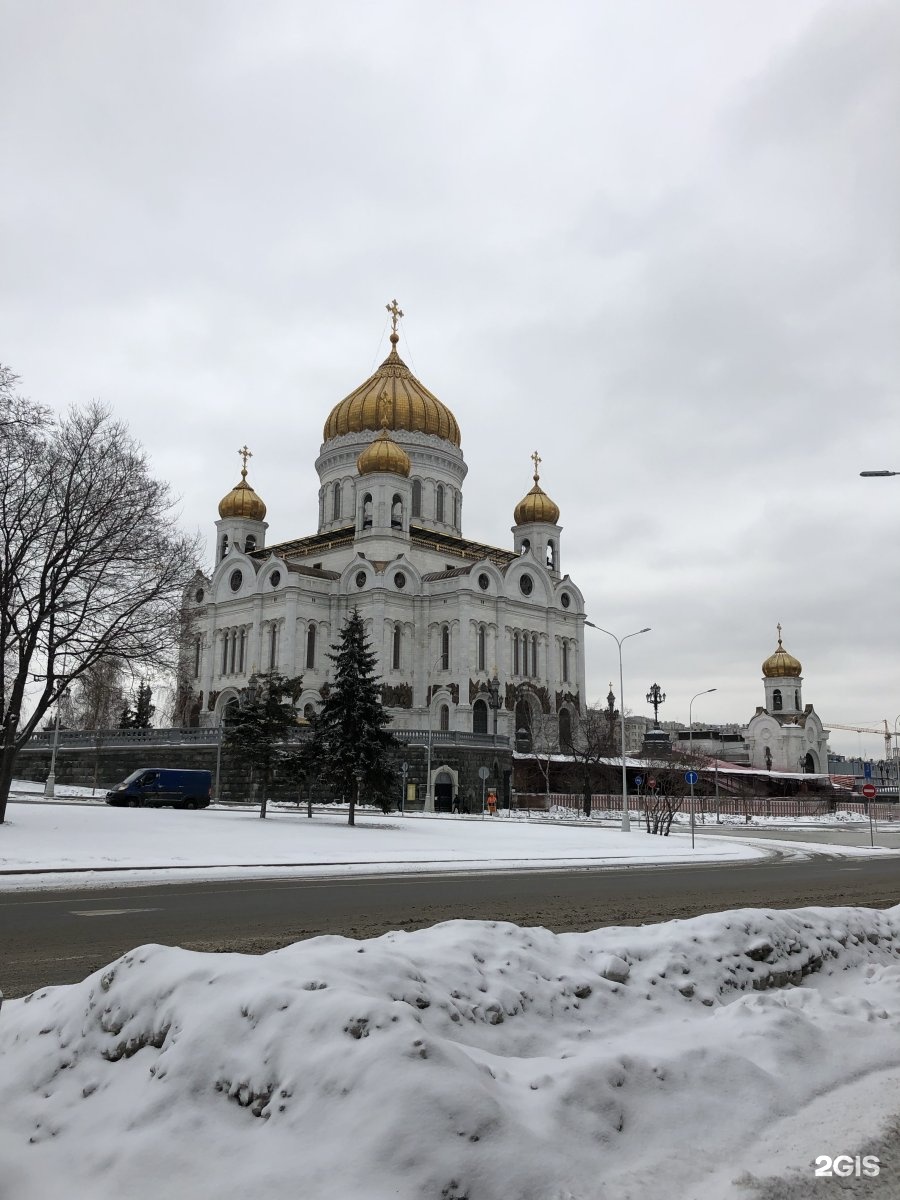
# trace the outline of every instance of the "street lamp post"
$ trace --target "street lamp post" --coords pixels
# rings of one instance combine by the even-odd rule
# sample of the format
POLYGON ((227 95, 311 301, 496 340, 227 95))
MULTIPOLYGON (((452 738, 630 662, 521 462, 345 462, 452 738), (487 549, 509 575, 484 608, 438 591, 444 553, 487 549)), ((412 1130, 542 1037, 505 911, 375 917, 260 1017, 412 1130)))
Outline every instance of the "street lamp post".
MULTIPOLYGON (((700 696, 711 693, 717 690, 714 686, 692 696, 689 706, 689 756, 692 760, 692 735, 693 731, 692 714, 692 706, 694 701, 700 696)), ((690 784, 690 819, 692 850, 695 846, 695 809, 694 786, 693 781, 690 784)), ((693 780, 693 763, 690 768, 690 775, 693 780)))
POLYGON ((622 644, 627 639, 651 631, 649 626, 619 638, 610 631, 586 620, 585 625, 604 633, 615 641, 618 649, 620 684, 620 721, 622 796, 622 822, 621 827, 623 832, 630 832, 630 815, 628 801, 626 764, 624 687, 623 679, 622 644))
POLYGON ((52 745, 50 769, 48 776, 45 782, 44 797, 51 799, 55 797, 55 768, 58 746, 60 727, 60 711, 62 702, 68 692, 64 689, 57 698, 56 711, 54 725, 54 733, 52 745))
POLYGON ((427 763, 426 778, 426 795, 424 811, 429 814, 434 812, 434 799, 431 775, 432 751, 432 710, 431 681, 433 673, 439 664, 443 662, 444 657, 442 653, 434 662, 429 670, 427 678, 426 698, 428 710, 427 763))

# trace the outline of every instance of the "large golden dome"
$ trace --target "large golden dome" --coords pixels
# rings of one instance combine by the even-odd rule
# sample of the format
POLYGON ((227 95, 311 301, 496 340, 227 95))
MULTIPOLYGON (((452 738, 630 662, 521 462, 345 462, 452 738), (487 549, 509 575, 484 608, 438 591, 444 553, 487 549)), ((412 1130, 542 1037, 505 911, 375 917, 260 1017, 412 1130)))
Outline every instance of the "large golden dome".
POLYGON ((243 459, 243 467, 241 473, 241 479, 235 486, 219 503, 218 510, 221 519, 231 518, 263 521, 267 510, 264 502, 247 482, 247 459, 252 455, 245 445, 239 453, 243 459))
POLYGON ((514 513, 514 521, 516 525, 535 523, 557 524, 560 516, 560 509, 543 490, 539 484, 538 466, 541 460, 536 450, 532 456, 535 466, 533 478, 534 484, 527 494, 516 506, 514 513))
POLYGON ((323 436, 325 441, 340 435, 381 428, 384 417, 388 429, 394 431, 405 430, 434 435, 460 446, 460 430, 455 418, 448 408, 419 382, 399 356, 396 349, 399 336, 395 331, 390 334, 391 352, 374 374, 333 408, 324 426, 323 436))
POLYGON ((799 677, 803 671, 800 661, 790 654, 783 648, 781 634, 781 627, 779 623, 778 628, 778 645, 774 653, 765 660, 762 665, 762 671, 765 678, 772 678, 799 677))
POLYGON ((385 426, 380 433, 362 452, 357 459, 357 468, 360 476, 378 472, 389 472, 407 477, 411 469, 411 461, 408 455, 390 436, 385 426))

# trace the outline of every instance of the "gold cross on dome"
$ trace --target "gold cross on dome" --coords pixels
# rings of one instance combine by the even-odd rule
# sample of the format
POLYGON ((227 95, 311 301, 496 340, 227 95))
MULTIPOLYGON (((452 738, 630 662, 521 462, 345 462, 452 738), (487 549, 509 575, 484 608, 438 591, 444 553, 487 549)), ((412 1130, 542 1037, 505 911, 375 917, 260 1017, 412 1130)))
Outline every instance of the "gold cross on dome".
POLYGON ((399 321, 404 315, 395 298, 390 303, 385 306, 387 311, 391 314, 392 329, 392 333, 396 334, 398 330, 399 321))
POLYGON ((246 479, 247 473, 247 460, 252 457, 252 453, 245 444, 238 452, 239 456, 241 456, 243 460, 243 465, 241 473, 243 479, 246 479))
POLYGON ((782 626, 780 622, 777 624, 778 636, 778 640, 780 646, 782 642, 782 626))
POLYGON ((535 450, 531 456, 530 456, 534 464, 534 475, 533 477, 536 484, 539 479, 539 465, 542 460, 537 451, 535 450))

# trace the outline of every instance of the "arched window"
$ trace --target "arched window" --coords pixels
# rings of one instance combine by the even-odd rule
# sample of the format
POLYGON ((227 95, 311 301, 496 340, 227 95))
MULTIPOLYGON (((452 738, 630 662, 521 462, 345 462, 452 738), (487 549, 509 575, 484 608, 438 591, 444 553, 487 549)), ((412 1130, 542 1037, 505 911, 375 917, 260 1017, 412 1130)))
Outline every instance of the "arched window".
POLYGON ((795 705, 795 709, 799 711, 800 707, 800 694, 798 689, 795 689, 795 696, 794 701, 795 705))
POLYGON ((403 519, 402 514, 402 499, 399 494, 395 494, 392 499, 391 510, 391 528, 402 528, 403 519))
POLYGON ((459 509, 460 497, 458 492, 454 490, 453 495, 453 524, 455 528, 459 528, 459 509))
POLYGON ((562 709, 559 713, 558 719, 559 741, 560 748, 565 751, 572 748, 571 719, 570 712, 566 709, 562 709))
POLYGON ((513 633, 513 675, 520 675, 520 642, 518 633, 513 633))
POLYGON ((450 670, 450 631, 449 626, 443 626, 441 633, 441 669, 445 671, 450 670))
POLYGON ((479 698, 475 700, 473 707, 473 723, 472 728, 474 734, 487 734, 488 730, 488 707, 485 701, 479 698))
POLYGON ((221 539, 220 548, 220 561, 226 557, 229 551, 229 539, 227 534, 223 534, 221 539))
POLYGON ((393 630, 392 647, 392 669, 399 670, 401 666, 401 629, 399 625, 396 625, 393 630))
POLYGON ((438 522, 444 523, 444 488, 442 484, 438 484, 436 490, 435 520, 438 522))
POLYGON ((547 545, 547 551, 546 564, 549 570, 554 571, 556 567, 556 560, 555 545, 552 539, 549 539, 547 545))
POLYGON ((222 635, 222 649, 221 672, 222 675, 227 674, 228 666, 229 640, 229 636, 226 630, 222 635))
POLYGON ((363 529, 371 528, 373 523, 372 510, 372 498, 371 494, 367 493, 363 496, 362 503, 362 514, 363 518, 362 525, 363 529))
POLYGON ((561 647, 561 677, 562 681, 567 682, 569 677, 569 657, 568 642, 564 640, 561 647))
POLYGON ((278 628, 277 624, 273 622, 270 631, 269 660, 269 667, 270 671, 274 671, 277 665, 278 632, 278 628))
POLYGON ((195 638, 194 649, 194 677, 198 678, 200 674, 202 647, 202 640, 199 636, 195 638))
POLYGON ((450 711, 448 705, 442 704, 439 708, 439 729, 442 731, 449 731, 449 726, 450 711))
POLYGON ((532 636, 531 659, 531 675, 535 677, 539 675, 538 660, 538 638, 536 634, 532 636))
POLYGON ((309 721, 315 716, 315 710, 313 704, 308 703, 304 706, 303 715, 305 720, 309 721))
POLYGON ((235 664, 237 644, 237 631, 232 630, 230 636, 229 672, 233 674, 235 671, 235 664))
POLYGON ((335 521, 341 518, 341 486, 340 482, 335 482, 333 486, 332 517, 335 521))
POLYGON ((485 671, 486 655, 486 633, 485 629, 482 625, 478 630, 477 643, 477 669, 481 671, 485 671))
POLYGON ((244 551, 248 554, 256 550, 257 545, 255 536, 251 534, 248 534, 245 541, 244 551))
POLYGON ((525 555, 529 553, 531 548, 530 539, 524 538, 521 543, 520 550, 520 555, 525 555))
POLYGON ((422 507, 422 485, 420 479, 414 479, 412 486, 412 517, 421 517, 422 507))
POLYGON ((306 668, 311 669, 315 668, 316 646, 316 625, 310 624, 307 631, 306 648, 306 668))
POLYGON ((773 711, 781 711, 783 708, 783 699, 781 689, 775 689, 773 692, 773 711))
POLYGON ((239 634, 238 667, 238 672, 242 673, 244 672, 247 630, 242 628, 239 634))

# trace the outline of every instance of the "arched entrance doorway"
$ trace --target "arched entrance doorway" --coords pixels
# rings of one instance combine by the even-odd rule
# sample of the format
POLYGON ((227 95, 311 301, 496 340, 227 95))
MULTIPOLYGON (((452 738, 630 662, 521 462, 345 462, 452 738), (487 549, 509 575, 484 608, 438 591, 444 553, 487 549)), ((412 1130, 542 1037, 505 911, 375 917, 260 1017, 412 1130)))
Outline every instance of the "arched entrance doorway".
POLYGON ((442 770, 435 776, 434 789, 435 812, 450 812, 452 806, 454 782, 452 777, 448 771, 442 770))
POLYGON ((806 773, 816 773, 816 765, 811 752, 807 752, 803 761, 803 771, 806 773))
POLYGON ((479 698, 475 700, 473 707, 472 722, 473 733, 478 734, 487 734, 488 730, 488 707, 485 701, 479 698))
POLYGON ((532 748, 532 722, 530 705, 523 698, 516 703, 515 712, 515 748, 521 753, 529 753, 532 748))

